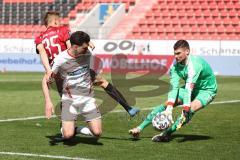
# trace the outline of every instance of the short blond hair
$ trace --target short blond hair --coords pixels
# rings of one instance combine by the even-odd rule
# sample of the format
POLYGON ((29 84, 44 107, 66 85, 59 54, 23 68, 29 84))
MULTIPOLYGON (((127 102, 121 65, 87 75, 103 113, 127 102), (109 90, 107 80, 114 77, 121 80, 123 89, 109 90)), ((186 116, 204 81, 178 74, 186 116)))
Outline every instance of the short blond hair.
POLYGON ((52 21, 53 17, 58 16, 56 17, 60 17, 60 13, 56 11, 50 11, 46 13, 44 17, 44 25, 47 26, 48 26, 51 21, 52 21))

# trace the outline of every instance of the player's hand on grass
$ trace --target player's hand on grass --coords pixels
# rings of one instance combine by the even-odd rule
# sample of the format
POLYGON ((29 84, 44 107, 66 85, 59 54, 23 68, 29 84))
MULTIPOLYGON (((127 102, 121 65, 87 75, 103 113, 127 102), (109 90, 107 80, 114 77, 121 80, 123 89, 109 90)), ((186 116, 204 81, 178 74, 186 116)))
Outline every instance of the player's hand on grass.
POLYGON ((141 131, 140 128, 137 127, 129 130, 129 134, 131 134, 134 138, 138 138, 140 134, 141 131))
POLYGON ((54 107, 51 101, 46 101, 45 104, 45 115, 47 119, 50 119, 52 115, 53 113, 54 115, 54 107))
POLYGON ((171 105, 167 106, 166 110, 162 112, 162 113, 166 115, 173 125, 173 123, 174 123, 172 115, 173 106, 169 106, 171 105))

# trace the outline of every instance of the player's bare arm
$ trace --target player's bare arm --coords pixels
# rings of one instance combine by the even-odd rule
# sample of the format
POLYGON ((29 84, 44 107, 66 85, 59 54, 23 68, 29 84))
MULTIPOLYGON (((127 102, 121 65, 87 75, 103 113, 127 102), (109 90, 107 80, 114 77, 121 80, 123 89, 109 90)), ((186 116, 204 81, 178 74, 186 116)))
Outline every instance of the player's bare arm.
POLYGON ((48 56, 46 52, 42 43, 41 43, 37 45, 37 48, 39 52, 41 60, 45 70, 46 74, 51 75, 51 68, 49 64, 48 56))
POLYGON ((49 90, 47 79, 47 75, 45 74, 42 81, 42 88, 45 100, 45 115, 47 119, 50 119, 52 114, 54 113, 54 107, 52 102, 51 99, 50 95, 49 90))

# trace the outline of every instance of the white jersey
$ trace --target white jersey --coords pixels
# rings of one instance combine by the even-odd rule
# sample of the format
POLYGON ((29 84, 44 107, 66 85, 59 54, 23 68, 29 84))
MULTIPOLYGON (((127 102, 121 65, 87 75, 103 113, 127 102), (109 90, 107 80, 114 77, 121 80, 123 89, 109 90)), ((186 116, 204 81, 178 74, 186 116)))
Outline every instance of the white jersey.
POLYGON ((94 93, 92 89, 92 83, 90 73, 91 52, 89 51, 85 54, 82 55, 78 57, 73 57, 67 52, 70 50, 65 50, 57 56, 54 60, 54 62, 52 68, 52 72, 55 74, 60 73, 64 80, 63 85, 63 89, 62 100, 67 100, 72 101, 74 106, 80 106, 85 104, 89 102, 95 102, 95 101, 94 97, 93 99, 94 93))

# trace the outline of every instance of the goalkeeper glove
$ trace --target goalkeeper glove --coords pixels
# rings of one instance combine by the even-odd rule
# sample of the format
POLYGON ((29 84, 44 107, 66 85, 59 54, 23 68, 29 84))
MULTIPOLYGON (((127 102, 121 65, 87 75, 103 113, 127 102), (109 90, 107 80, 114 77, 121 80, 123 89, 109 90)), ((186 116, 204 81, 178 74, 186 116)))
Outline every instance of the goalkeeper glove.
POLYGON ((166 115, 173 125, 173 123, 174 123, 172 115, 173 106, 169 105, 168 105, 165 111, 161 112, 166 115))

